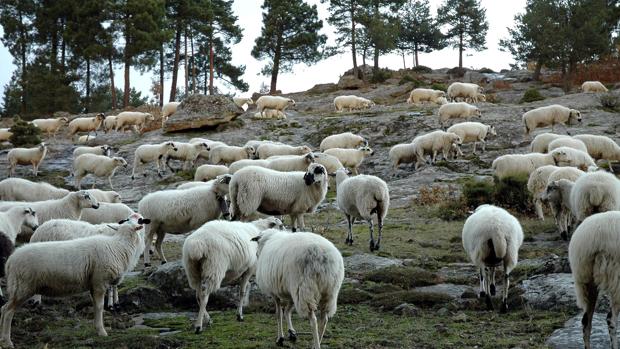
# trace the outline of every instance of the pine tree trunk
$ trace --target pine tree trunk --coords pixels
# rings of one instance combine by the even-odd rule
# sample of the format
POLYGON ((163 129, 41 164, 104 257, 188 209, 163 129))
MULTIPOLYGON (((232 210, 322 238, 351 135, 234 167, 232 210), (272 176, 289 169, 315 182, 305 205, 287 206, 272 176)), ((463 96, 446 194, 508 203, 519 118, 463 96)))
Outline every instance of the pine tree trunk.
POLYGON ((214 57, 213 42, 213 38, 212 33, 209 39, 209 94, 212 95, 214 94, 214 90, 213 86, 214 82, 214 57))
POLYGON ((160 48, 160 78, 159 85, 160 83, 159 94, 159 106, 163 108, 164 100, 164 64, 165 66, 164 57, 164 47, 163 42, 160 48))
POLYGON ((114 74, 112 58, 112 54, 111 53, 108 57, 108 63, 109 73, 111 92, 111 99, 112 109, 117 109, 117 99, 115 87, 114 82, 114 74))
MULTIPOLYGON (((377 42, 374 42, 374 51, 373 70, 376 70, 375 71, 379 69, 379 62, 380 50, 379 50, 377 42)), ((373 15, 375 19, 379 18, 379 3, 378 1, 374 1, 374 11, 373 15)))
POLYGON ((57 25, 58 24, 54 23, 50 37, 51 44, 50 55, 50 71, 54 72, 55 71, 57 67, 58 51, 58 30, 57 25))
POLYGON ((272 95, 276 93, 277 88, 277 81, 281 56, 281 51, 282 39, 281 35, 280 35, 277 40, 275 53, 274 55, 272 72, 270 88, 270 94, 272 95))
POLYGON ((194 54, 193 35, 194 34, 190 34, 191 55, 192 77, 192 93, 196 93, 196 71, 194 54))
POLYGON ((169 101, 171 102, 175 101, 176 97, 177 82, 178 78, 178 73, 180 57, 180 51, 181 31, 179 27, 177 28, 175 36, 174 57, 172 73, 172 79, 171 84, 170 97, 169 101))
MULTIPOLYGON (((64 73, 66 70, 66 43, 64 38, 65 37, 61 35, 62 40, 61 49, 61 71, 64 73)), ((65 20, 63 17, 61 20, 61 33, 64 32, 65 28, 65 20)))
POLYGON ((534 72, 532 77, 534 81, 539 81, 540 79, 541 72, 542 66, 542 61, 540 58, 536 63, 534 72))
POLYGON ((185 75, 184 73, 185 79, 184 84, 185 90, 185 94, 186 98, 189 94, 188 89, 188 78, 189 74, 188 63, 188 59, 187 34, 187 28, 186 26, 184 33, 184 69, 185 75))
POLYGON ((90 104, 90 77, 91 73, 90 64, 90 59, 87 55, 86 60, 86 87, 85 85, 86 93, 86 102, 87 102, 85 110, 88 111, 90 104))
POLYGON ((20 35, 21 43, 20 47, 21 55, 21 80, 20 82, 22 91, 21 92, 21 103, 20 112, 23 116, 26 112, 26 98, 27 100, 26 91, 26 35, 24 30, 23 15, 20 7, 19 6, 18 14, 20 25, 20 35))
POLYGON ((204 61, 204 65, 203 69, 204 73, 204 93, 205 95, 208 94, 208 88, 209 84, 208 80, 209 80, 207 71, 208 71, 207 61, 205 59, 204 61))
POLYGON ((129 106, 130 86, 130 76, 131 58, 127 53, 125 56, 124 81, 124 90, 123 105, 125 109, 129 106))
POLYGON ((405 51, 403 51, 405 50, 401 51, 401 54, 403 62, 403 69, 406 69, 405 56, 405 51))
POLYGON ((418 47, 417 43, 415 44, 414 45, 414 55, 415 63, 415 67, 419 66, 419 60, 418 51, 418 47))
POLYGON ((356 33, 355 10, 353 1, 352 0, 350 9, 351 23, 351 46, 353 65, 353 75, 357 78, 359 78, 357 63, 356 54, 356 33))
POLYGON ((462 58, 463 52, 463 35, 462 32, 459 36, 459 68, 462 68, 463 66, 463 62, 462 58))

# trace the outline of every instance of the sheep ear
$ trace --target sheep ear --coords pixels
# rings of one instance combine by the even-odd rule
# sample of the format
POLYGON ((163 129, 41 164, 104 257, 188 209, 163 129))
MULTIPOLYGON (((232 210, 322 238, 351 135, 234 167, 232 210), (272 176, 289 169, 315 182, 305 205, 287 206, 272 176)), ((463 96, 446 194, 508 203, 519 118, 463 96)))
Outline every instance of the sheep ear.
POLYGON ((108 225, 106 226, 115 231, 118 231, 118 228, 116 228, 110 225, 108 225))
POLYGON ((122 224, 129 221, 129 219, 126 219, 119 221, 118 224, 122 224))
POLYGON ((151 222, 151 220, 149 219, 139 218, 138 220, 138 224, 150 224, 151 222))
POLYGON ((261 235, 257 236, 251 239, 251 241, 258 242, 260 240, 260 236, 261 235))

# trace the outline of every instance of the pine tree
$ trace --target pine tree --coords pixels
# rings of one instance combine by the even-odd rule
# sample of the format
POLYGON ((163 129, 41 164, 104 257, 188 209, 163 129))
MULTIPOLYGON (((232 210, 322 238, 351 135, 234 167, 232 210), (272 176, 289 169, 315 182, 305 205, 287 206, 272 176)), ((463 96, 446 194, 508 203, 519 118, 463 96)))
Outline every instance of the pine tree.
POLYGON ((463 68, 463 52, 468 49, 472 49, 478 51, 486 49, 486 36, 488 29, 488 23, 486 19, 486 9, 481 6, 479 0, 446 0, 444 4, 438 9, 438 21, 441 25, 445 25, 449 26, 449 30, 445 35, 448 44, 459 50, 459 68, 463 68))
POLYGON ((442 33, 440 31, 436 22, 432 17, 428 0, 409 0, 403 7, 399 15, 400 21, 400 33, 397 46, 403 50, 410 50, 413 54, 413 65, 418 67, 419 63, 418 52, 430 53, 435 50, 441 49, 445 46, 442 33))
MULTIPOLYGON (((329 0, 329 6, 330 15, 327 20, 330 24, 336 28, 337 39, 336 42, 340 47, 350 47, 351 49, 354 76, 358 76, 357 53, 358 40, 357 35, 360 24, 359 22, 363 12, 363 7, 365 4, 365 0, 329 0)), ((344 49, 340 49, 336 53, 342 53, 344 49)), ((322 4, 328 1, 328 0, 321 0, 322 4)))
POLYGON ((379 69, 379 58, 381 54, 387 53, 395 49, 400 29, 400 24, 396 15, 406 0, 364 0, 365 9, 364 13, 360 16, 360 22, 365 26, 367 35, 373 49, 373 70, 379 69))

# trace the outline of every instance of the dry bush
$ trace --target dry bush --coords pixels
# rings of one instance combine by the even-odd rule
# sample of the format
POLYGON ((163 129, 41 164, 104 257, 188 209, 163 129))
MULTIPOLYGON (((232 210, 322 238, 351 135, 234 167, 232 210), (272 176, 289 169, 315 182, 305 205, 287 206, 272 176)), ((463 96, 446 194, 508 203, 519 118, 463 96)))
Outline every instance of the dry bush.
POLYGON ((451 192, 450 188, 445 186, 424 186, 420 188, 419 193, 417 200, 417 204, 424 206, 430 205, 434 205, 450 200, 451 198, 450 192, 451 192))
POLYGON ((499 90, 507 90, 512 89, 512 84, 509 83, 509 82, 502 80, 494 80, 492 83, 493 88, 499 90))

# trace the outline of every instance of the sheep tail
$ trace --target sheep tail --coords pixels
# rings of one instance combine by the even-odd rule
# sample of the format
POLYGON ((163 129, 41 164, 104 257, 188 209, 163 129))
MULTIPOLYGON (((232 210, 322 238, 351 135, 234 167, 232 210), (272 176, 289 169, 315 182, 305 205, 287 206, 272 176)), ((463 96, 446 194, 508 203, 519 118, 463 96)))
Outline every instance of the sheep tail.
POLYGON ((484 253, 483 262, 487 265, 497 265, 505 258, 507 248, 506 244, 506 240, 500 236, 494 234, 493 236, 486 241, 486 252, 484 246, 483 249, 484 253))
POLYGON ((202 265, 204 258, 200 252, 198 256, 196 256, 193 249, 189 249, 188 252, 183 254, 183 265, 187 275, 189 284, 194 290, 200 287, 202 269, 202 265))

